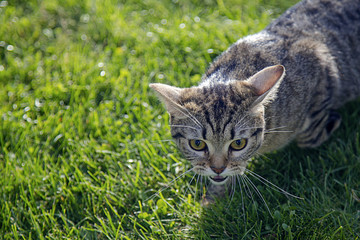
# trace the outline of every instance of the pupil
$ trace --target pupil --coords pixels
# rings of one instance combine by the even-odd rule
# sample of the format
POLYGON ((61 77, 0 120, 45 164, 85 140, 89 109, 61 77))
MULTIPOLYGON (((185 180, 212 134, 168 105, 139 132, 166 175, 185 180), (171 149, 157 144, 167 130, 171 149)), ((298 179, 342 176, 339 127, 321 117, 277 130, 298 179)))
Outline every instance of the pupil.
POLYGON ((196 146, 199 146, 201 144, 200 141, 201 140, 196 140, 195 143, 196 146))
POLYGON ((239 145, 241 144, 241 141, 240 140, 236 140, 236 144, 239 145))

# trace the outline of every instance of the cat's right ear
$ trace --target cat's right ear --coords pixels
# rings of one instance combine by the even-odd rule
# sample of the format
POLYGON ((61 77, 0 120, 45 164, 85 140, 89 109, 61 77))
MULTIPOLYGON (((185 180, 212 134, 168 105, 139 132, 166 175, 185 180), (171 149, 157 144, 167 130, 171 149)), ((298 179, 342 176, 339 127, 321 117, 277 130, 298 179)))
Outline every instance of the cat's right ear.
POLYGON ((150 86, 149 87, 156 91, 157 94, 160 100, 164 103, 167 110, 171 115, 179 118, 183 115, 184 109, 180 104, 180 96, 182 89, 180 88, 174 87, 169 85, 157 83, 152 83, 148 85, 150 86))
POLYGON ((270 100, 276 93, 277 89, 285 75, 285 67, 281 65, 277 65, 265 68, 257 73, 247 80, 247 83, 251 86, 255 93, 258 97, 255 102, 254 105, 264 101, 265 100, 270 100))

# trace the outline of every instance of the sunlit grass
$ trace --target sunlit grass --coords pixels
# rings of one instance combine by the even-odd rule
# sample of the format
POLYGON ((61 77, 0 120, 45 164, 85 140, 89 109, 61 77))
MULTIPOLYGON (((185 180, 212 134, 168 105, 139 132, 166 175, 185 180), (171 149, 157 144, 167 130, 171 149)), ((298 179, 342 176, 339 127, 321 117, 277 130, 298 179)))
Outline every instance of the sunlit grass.
POLYGON ((200 205, 201 191, 205 183, 190 173, 169 184, 174 179, 191 168, 170 140, 168 116, 154 94, 148 87, 149 82, 160 82, 186 87, 196 84, 212 60, 242 36, 260 31, 273 19, 297 1, 231 1, 137 1, 87 1, 41 1, 0 1, 0 239, 7 239, 208 239, 212 238, 225 239, 354 239, 359 238, 360 206, 360 152, 359 101, 348 105, 342 110, 343 124, 329 142, 316 150, 299 150, 295 145, 254 161, 251 169, 287 191, 305 199, 301 200, 289 198, 265 186, 253 179, 269 206, 270 212, 254 193, 254 201, 244 193, 244 208, 239 190, 232 199, 222 199, 214 208, 202 209, 200 205))

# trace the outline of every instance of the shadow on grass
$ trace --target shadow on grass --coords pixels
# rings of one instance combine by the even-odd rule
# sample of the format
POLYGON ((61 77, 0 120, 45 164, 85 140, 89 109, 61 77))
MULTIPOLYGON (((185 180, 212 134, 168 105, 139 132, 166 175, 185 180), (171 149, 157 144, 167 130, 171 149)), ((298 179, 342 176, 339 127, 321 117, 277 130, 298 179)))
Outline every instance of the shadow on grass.
POLYGON ((327 142, 317 149, 299 149, 295 143, 276 153, 269 154, 258 159, 249 166, 252 170, 290 193, 305 198, 301 200, 292 198, 275 191, 249 176, 261 193, 265 200, 269 210, 252 187, 252 194, 242 186, 241 192, 238 182, 234 196, 220 199, 211 207, 203 209, 197 229, 193 230, 200 239, 290 239, 294 238, 309 239, 355 239, 360 237, 360 180, 359 176, 360 170, 360 128, 359 119, 360 115, 359 100, 348 104, 339 111, 343 118, 342 125, 327 142))

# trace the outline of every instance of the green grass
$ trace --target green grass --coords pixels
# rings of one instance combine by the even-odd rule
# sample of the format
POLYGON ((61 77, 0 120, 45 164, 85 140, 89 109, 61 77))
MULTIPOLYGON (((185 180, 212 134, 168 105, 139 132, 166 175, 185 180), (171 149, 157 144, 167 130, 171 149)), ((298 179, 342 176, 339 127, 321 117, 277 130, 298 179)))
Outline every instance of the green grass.
POLYGON ((304 150, 292 145, 281 151, 256 160, 250 168, 291 193, 301 196, 304 200, 289 198, 255 181, 270 208, 270 214, 260 199, 245 197, 243 211, 239 191, 230 199, 218 202, 215 208, 202 209, 200 205, 200 186, 190 173, 169 184, 175 178, 191 167, 184 159, 170 139, 167 113, 147 85, 151 82, 160 82, 186 87, 197 83, 211 61, 240 37, 259 31, 296 1, 274 0, 184 1, 132 0, 114 1, 78 0, 14 1, 0 2, 0 224, 0 239, 250 239, 360 239, 360 149, 359 100, 342 108, 343 124, 331 139, 318 149, 304 150), (168 185, 158 196, 153 194, 168 185))

